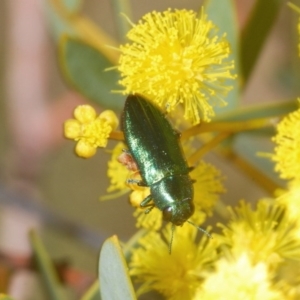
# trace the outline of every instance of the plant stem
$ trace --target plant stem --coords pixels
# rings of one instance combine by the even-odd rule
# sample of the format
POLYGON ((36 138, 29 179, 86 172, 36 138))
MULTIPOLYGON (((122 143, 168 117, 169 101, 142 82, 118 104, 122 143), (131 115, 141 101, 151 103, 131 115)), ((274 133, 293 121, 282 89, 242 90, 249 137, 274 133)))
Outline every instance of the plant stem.
POLYGON ((195 165, 196 162, 208 152, 222 141, 227 138, 230 134, 231 133, 221 133, 216 136, 210 141, 201 147, 193 154, 187 160, 189 165, 195 165))
POLYGON ((234 153, 231 153, 229 158, 234 165, 238 168, 242 170, 245 174, 247 174, 249 178, 253 178, 251 179, 256 182, 256 184, 260 186, 271 195, 274 195, 274 191, 281 187, 275 182, 269 178, 254 166, 242 157, 234 153))
POLYGON ((229 122, 221 122, 203 123, 199 124, 184 131, 181 135, 182 140, 195 136, 201 133, 208 132, 220 132, 235 133, 235 132, 259 129, 267 127, 274 126, 274 118, 258 118, 260 119, 255 119, 243 121, 229 122))
POLYGON ((122 131, 114 131, 112 132, 111 133, 109 139, 120 141, 124 141, 124 135, 122 131))

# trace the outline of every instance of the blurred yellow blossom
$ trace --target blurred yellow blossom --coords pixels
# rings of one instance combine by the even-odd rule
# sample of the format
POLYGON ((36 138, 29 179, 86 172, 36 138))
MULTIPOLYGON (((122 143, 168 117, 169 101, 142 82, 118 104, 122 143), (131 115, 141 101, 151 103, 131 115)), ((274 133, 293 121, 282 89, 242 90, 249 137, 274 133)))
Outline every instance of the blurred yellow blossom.
POLYGON ((75 119, 70 119, 64 122, 64 133, 66 138, 73 139, 77 142, 75 149, 76 154, 81 157, 86 158, 92 157, 96 153, 97 147, 106 147, 108 138, 111 132, 117 128, 118 124, 118 119, 113 111, 108 110, 103 112, 97 117, 96 112, 91 106, 87 105, 81 105, 76 107, 74 111, 74 115, 75 119))
POLYGON ((193 298, 203 279, 203 275, 217 258, 216 246, 214 240, 208 239, 204 234, 199 242, 195 241, 198 229, 189 224, 185 224, 181 227, 176 227, 172 247, 172 255, 168 252, 171 235, 171 225, 168 225, 163 231, 163 238, 159 233, 152 231, 147 234, 139 240, 139 247, 134 250, 129 265, 131 274, 137 282, 142 283, 137 292, 138 296, 151 290, 155 290, 162 294, 167 300, 195 299, 193 298))
POLYGON ((160 210, 155 207, 150 212, 146 214, 144 208, 136 208, 135 212, 134 213, 134 217, 136 217, 136 227, 138 228, 142 228, 140 227, 150 230, 155 230, 153 231, 159 230, 162 226, 163 222, 162 213, 160 210))
POLYGON ((283 299, 288 300, 296 300, 300 299, 300 263, 298 262, 292 261, 286 261, 276 273, 276 277, 280 279, 277 284, 277 285, 285 296, 283 299))
POLYGON ((203 212, 208 215, 211 215, 213 208, 215 204, 219 199, 219 194, 224 193, 225 189, 222 183, 223 178, 219 170, 218 170, 212 165, 201 161, 197 167, 190 173, 192 179, 196 181, 194 184, 194 198, 195 212, 191 219, 194 223, 200 224, 204 222, 203 217, 203 212))
POLYGON ((285 179, 294 180, 300 180, 300 109, 299 109, 287 115, 277 126, 277 133, 273 140, 276 143, 275 152, 272 156, 272 160, 276 162, 275 170, 279 173, 281 178, 285 179))
POLYGON ((110 192, 118 190, 120 191, 123 190, 129 191, 129 187, 127 186, 126 181, 127 181, 129 172, 127 168, 119 162, 118 163, 118 158, 123 151, 126 147, 124 143, 120 142, 113 148, 111 158, 108 162, 108 164, 107 175, 110 180, 110 185, 107 189, 107 192, 110 192))
POLYGON ((131 43, 120 46, 121 54, 118 68, 122 77, 120 84, 124 86, 123 94, 133 94, 138 93, 155 102, 169 112, 173 110, 178 104, 182 104, 184 108, 184 118, 190 121, 194 124, 199 123, 201 117, 205 121, 209 121, 214 114, 213 105, 227 105, 222 97, 232 89, 224 83, 225 79, 236 78, 230 72, 233 67, 233 62, 226 61, 230 52, 230 48, 225 36, 217 36, 217 28, 207 17, 202 10, 198 18, 196 12, 185 10, 177 10, 173 11, 169 9, 161 13, 157 12, 148 13, 128 32, 127 36, 131 43))
POLYGON ((248 254, 253 264, 256 264, 263 260, 270 268, 275 268, 285 259, 300 261, 300 242, 296 236, 296 227, 284 215, 284 208, 276 203, 265 200, 259 200, 256 210, 252 210, 249 203, 241 202, 239 207, 230 210, 231 214, 231 219, 227 225, 219 225, 223 230, 223 235, 215 237, 224 245, 229 248, 234 257, 238 257, 244 253, 248 254))
POLYGON ((287 216, 291 221, 296 223, 297 229, 296 234, 299 240, 300 238, 300 218, 299 220, 300 212, 300 180, 296 180, 298 181, 293 181, 288 184, 288 189, 282 192, 280 196, 277 197, 277 202, 284 206, 285 207, 287 216))
POLYGON ((284 299, 283 295, 274 287, 272 286, 271 277, 268 271, 268 266, 262 261, 256 264, 253 264, 251 258, 249 258, 247 254, 242 254, 235 259, 230 260, 222 259, 217 262, 216 266, 216 270, 213 274, 208 273, 206 279, 201 286, 197 293, 196 297, 191 299, 212 300, 279 300, 284 299))

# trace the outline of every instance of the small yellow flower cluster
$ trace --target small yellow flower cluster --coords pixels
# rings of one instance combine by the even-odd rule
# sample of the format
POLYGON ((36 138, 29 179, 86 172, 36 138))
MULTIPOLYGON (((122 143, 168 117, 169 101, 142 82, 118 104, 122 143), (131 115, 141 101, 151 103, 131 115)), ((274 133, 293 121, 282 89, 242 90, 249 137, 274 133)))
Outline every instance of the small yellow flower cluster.
POLYGON ((273 140, 276 143, 275 152, 272 156, 272 160, 276 162, 275 170, 279 173, 281 178, 289 180, 287 190, 283 191, 280 196, 277 197, 277 202, 284 206, 291 221, 296 222, 298 229, 298 238, 300 238, 300 223, 299 219, 300 211, 300 142, 300 108, 285 117, 277 126, 277 133, 273 140))
POLYGON ((272 156, 272 160, 276 162, 275 170, 280 173, 280 177, 284 179, 300 181, 300 108, 285 117, 277 126, 277 133, 273 140, 276 144, 275 151, 274 155, 272 156))
POLYGON ((172 251, 171 255, 168 254, 169 245, 164 240, 170 240, 171 234, 171 225, 168 225, 163 231, 164 239, 157 232, 151 231, 139 240, 140 247, 133 251, 130 266, 130 274, 137 279, 137 281, 142 283, 137 292, 138 295, 154 289, 164 295, 168 299, 176 300, 189 299, 196 299, 194 296, 199 287, 204 275, 209 269, 217 257, 216 246, 215 241, 211 240, 209 244, 205 235, 196 243, 197 229, 189 224, 185 224, 181 227, 176 227, 176 235, 173 240, 172 251))
POLYGON ((125 166, 118 162, 118 158, 119 156, 126 147, 124 143, 121 142, 116 145, 112 151, 111 159, 108 162, 108 164, 107 175, 110 180, 110 185, 107 189, 107 192, 110 192, 118 190, 127 190, 128 188, 126 184, 126 180, 128 176, 128 170, 125 166))
POLYGON ((216 27, 212 22, 207 20, 207 16, 202 11, 198 19, 195 12, 184 10, 169 10, 162 13, 154 12, 145 15, 141 21, 128 32, 127 37, 131 42, 120 47, 121 54, 118 68, 122 77, 120 84, 125 87, 124 94, 141 94, 169 112, 173 110, 177 105, 182 104, 184 108, 184 118, 195 124, 200 123, 200 116, 205 121, 209 121, 214 114, 212 105, 226 105, 221 96, 225 95, 232 89, 224 83, 225 79, 232 79, 236 77, 229 72, 234 67, 232 62, 225 61, 230 52, 230 47, 224 36, 218 37, 216 33, 216 27))
POLYGON ((192 221, 197 224, 202 224, 205 220, 206 216, 205 216, 203 220, 203 215, 212 215, 212 211, 216 203, 219 199, 220 194, 224 193, 225 189, 223 185, 223 179, 221 172, 212 165, 201 161, 197 166, 190 174, 192 179, 195 180, 194 187, 194 203, 196 213, 191 218, 192 221))
POLYGON ((75 150, 76 154, 81 157, 86 158, 92 157, 96 153, 97 147, 106 147, 108 138, 111 132, 117 128, 118 124, 118 119, 113 111, 107 110, 103 112, 97 117, 95 109, 88 105, 82 105, 75 108, 74 113, 75 119, 70 119, 64 122, 64 131, 65 137, 69 139, 73 139, 77 142, 75 150))
POLYGON ((269 268, 273 270, 279 266, 284 259, 288 259, 296 261, 300 261, 300 241, 296 237, 296 228, 284 214, 284 208, 276 203, 273 199, 269 201, 263 199, 258 202, 256 210, 252 210, 249 203, 241 202, 240 206, 234 209, 230 209, 231 217, 231 221, 226 225, 219 225, 223 230, 223 234, 217 237, 221 244, 229 248, 233 256, 237 257, 242 253, 246 253, 253 263, 256 264, 262 261, 266 263, 269 268))
POLYGON ((216 265, 216 271, 212 274, 209 275, 197 293, 194 299, 211 300, 220 300, 224 299, 237 300, 257 300, 261 299, 268 300, 280 300, 284 299, 283 294, 278 290, 274 289, 271 283, 270 273, 268 271, 267 265, 262 261, 254 265, 253 264, 247 254, 242 254, 236 259, 230 259, 232 260, 223 259, 219 260, 216 265))
POLYGON ((300 223, 299 219, 300 213, 300 185, 298 181, 295 181, 288 184, 288 189, 283 191, 277 198, 277 202, 282 205, 286 208, 286 212, 291 221, 296 223, 298 227, 297 236, 300 240, 300 223))

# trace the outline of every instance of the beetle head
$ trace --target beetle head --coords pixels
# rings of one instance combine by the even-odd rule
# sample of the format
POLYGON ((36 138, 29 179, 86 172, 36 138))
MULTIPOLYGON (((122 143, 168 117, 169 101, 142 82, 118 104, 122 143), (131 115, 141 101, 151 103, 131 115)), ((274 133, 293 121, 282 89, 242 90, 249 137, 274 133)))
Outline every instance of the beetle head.
POLYGON ((189 176, 184 174, 185 175, 175 175, 167 177, 155 184, 151 188, 151 195, 156 206, 162 211, 164 220, 172 223, 175 225, 180 226, 191 217, 194 212, 193 197, 193 184, 189 176))
POLYGON ((180 226, 192 216, 194 212, 194 205, 191 198, 186 198, 181 201, 168 206, 163 209, 163 219, 172 223, 175 225, 180 226))

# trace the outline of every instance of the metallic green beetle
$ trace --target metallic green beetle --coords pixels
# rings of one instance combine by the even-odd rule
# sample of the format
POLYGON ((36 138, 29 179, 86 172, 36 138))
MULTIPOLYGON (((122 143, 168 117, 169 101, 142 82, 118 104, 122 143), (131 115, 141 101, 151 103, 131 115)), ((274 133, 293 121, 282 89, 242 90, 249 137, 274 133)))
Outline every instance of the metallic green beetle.
POLYGON ((164 220, 172 223, 175 225, 181 225, 191 217, 194 212, 193 195, 193 182, 189 175, 191 169, 188 166, 179 141, 179 133, 173 129, 171 125, 164 115, 156 106, 140 96, 136 95, 129 95, 126 101, 122 117, 122 127, 124 134, 126 144, 139 169, 143 181, 138 184, 150 187, 150 195, 143 200, 140 205, 142 207, 149 207, 148 212, 155 206, 162 211, 164 220))

